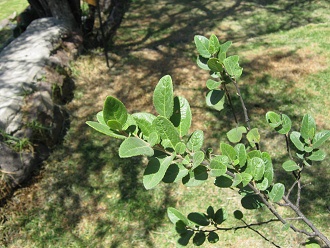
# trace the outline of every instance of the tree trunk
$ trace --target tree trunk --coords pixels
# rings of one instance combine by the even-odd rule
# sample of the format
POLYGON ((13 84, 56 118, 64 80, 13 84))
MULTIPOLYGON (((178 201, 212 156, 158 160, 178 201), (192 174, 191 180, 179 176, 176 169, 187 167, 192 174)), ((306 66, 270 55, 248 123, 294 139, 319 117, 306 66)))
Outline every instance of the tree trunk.
POLYGON ((81 17, 80 0, 28 0, 28 1, 32 8, 36 10, 40 18, 43 17, 54 17, 62 21, 72 30, 80 28, 81 24, 81 17))

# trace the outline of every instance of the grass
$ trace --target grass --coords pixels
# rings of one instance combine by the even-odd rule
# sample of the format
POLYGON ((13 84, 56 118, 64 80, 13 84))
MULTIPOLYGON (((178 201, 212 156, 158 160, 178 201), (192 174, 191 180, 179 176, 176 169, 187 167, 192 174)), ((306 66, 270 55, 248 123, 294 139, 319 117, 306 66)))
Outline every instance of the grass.
MULTIPOLYGON (((240 56, 244 72, 240 84, 254 126, 260 127, 262 138, 261 147, 275 157, 273 162, 277 172, 277 179, 287 184, 291 179, 280 168, 287 157, 282 145, 285 141, 266 126, 264 115, 268 110, 280 111, 290 116, 297 128, 304 113, 309 112, 315 117, 319 129, 330 129, 328 88, 330 48, 328 40, 330 29, 328 24, 329 14, 326 10, 329 6, 326 0, 311 4, 307 1, 299 1, 294 4, 289 1, 226 1, 222 3, 214 1, 156 1, 133 1, 114 40, 110 53, 111 70, 107 69, 103 58, 97 51, 80 57, 73 65, 76 77, 75 99, 66 106, 71 114, 71 127, 62 146, 57 148, 31 182, 16 192, 10 201, 0 209, 0 213, 6 221, 0 224, 1 245, 12 247, 174 247, 178 237, 166 216, 166 208, 172 206, 187 214, 193 211, 205 212, 211 204, 215 209, 223 207, 230 212, 226 226, 243 224, 233 218, 231 208, 243 210, 247 222, 258 222, 272 217, 266 209, 260 209, 255 214, 240 207, 240 197, 229 189, 224 190, 213 187, 212 179, 200 187, 188 188, 179 184, 171 185, 162 184, 154 190, 146 191, 142 185, 142 176, 146 163, 145 158, 119 159, 117 152, 119 141, 98 134, 85 125, 85 121, 93 119, 95 114, 100 110, 106 95, 116 96, 124 102, 130 112, 152 111, 152 92, 160 77, 169 73, 174 80, 176 94, 185 96, 191 104, 194 120, 192 130, 199 129, 205 131, 206 145, 217 151, 219 141, 226 141, 225 132, 231 128, 233 123, 230 112, 218 113, 205 108, 204 97, 207 74, 195 66, 193 38, 195 34, 208 35, 215 32, 223 41, 230 39, 234 41, 233 51, 240 56)), ((329 237, 329 214, 327 208, 330 201, 330 193, 328 189, 329 173, 329 159, 308 170, 303 181, 310 185, 303 189, 302 211, 329 237)), ((219 233, 222 247, 274 247, 252 231, 246 229, 219 233)), ((300 247, 305 240, 304 236, 288 231, 282 231, 282 225, 278 222, 256 228, 281 247, 300 247)), ((290 214, 287 210, 279 210, 286 216, 290 214)), ((235 107, 239 107, 238 99, 234 99, 235 107)))
POLYGON ((18 14, 22 12, 28 5, 28 2, 25 0, 9 0, 11 1, 5 0, 0 0, 0 20, 2 20, 6 18, 16 11, 17 13, 18 14))

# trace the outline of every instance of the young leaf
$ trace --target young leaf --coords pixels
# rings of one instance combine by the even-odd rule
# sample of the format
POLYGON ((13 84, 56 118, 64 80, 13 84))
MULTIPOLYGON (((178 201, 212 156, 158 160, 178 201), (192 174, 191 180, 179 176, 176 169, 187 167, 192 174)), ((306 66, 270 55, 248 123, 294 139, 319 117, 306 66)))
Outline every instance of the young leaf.
POLYGON ((280 115, 272 111, 270 111, 266 113, 266 119, 268 123, 272 128, 276 128, 280 126, 282 123, 282 121, 280 115))
POLYGON ((242 182, 244 188, 253 178, 251 174, 244 172, 243 172, 240 174, 242 178, 242 182))
POLYGON ((223 175, 225 174, 227 170, 227 166, 223 163, 222 163, 221 159, 218 158, 220 157, 216 157, 212 159, 210 163, 210 176, 214 177, 218 177, 223 175))
POLYGON ((264 174, 265 169, 265 165, 263 160, 262 159, 257 157, 253 157, 252 159, 248 159, 247 163, 247 167, 245 171, 247 173, 251 174, 256 181, 258 181, 262 179, 264 174))
POLYGON ((323 130, 319 132, 315 134, 315 135, 312 142, 312 147, 315 149, 320 147, 330 136, 330 130, 323 130))
POLYGON ((247 131, 245 127, 244 126, 240 126, 232 129, 226 134, 229 141, 233 143, 237 143, 241 141, 243 133, 246 133, 247 131))
POLYGON ((106 123, 103 116, 103 111, 99 111, 101 112, 98 112, 96 116, 99 123, 105 125, 106 125, 106 123))
POLYGON ((88 121, 85 123, 97 131, 106 135, 116 138, 120 139, 124 139, 127 138, 127 137, 121 134, 116 132, 116 131, 111 130, 109 126, 102 124, 98 122, 90 121, 88 121))
POLYGON ((246 209, 258 209, 263 207, 264 205, 262 201, 258 195, 252 194, 248 194, 242 198, 241 201, 241 205, 246 209))
POLYGON ((207 64, 208 60, 208 59, 203 57, 199 55, 200 56, 197 56, 196 62, 199 67, 204 70, 208 70, 209 71, 210 69, 207 64))
POLYGON ((265 166, 264 178, 267 178, 268 182, 268 184, 267 188, 272 184, 274 176, 274 172, 272 162, 271 157, 268 153, 264 152, 262 154, 262 158, 264 162, 265 166))
POLYGON ((108 96, 104 102, 103 113, 104 122, 108 125, 110 120, 110 124, 116 123, 116 125, 114 125, 115 129, 121 129, 122 126, 126 123, 128 114, 127 115, 127 110, 123 103, 119 100, 118 99, 111 96, 108 96))
POLYGON ((147 142, 135 137, 128 137, 128 138, 124 140, 121 144, 119 148, 119 155, 121 158, 125 158, 142 155, 151 156, 155 155, 154 154, 154 151, 147 142))
POLYGON ((153 122, 153 125, 157 131, 160 136, 160 137, 164 143, 162 143, 164 147, 169 147, 175 149, 176 144, 180 142, 180 139, 179 134, 177 130, 171 122, 166 118, 162 116, 158 116, 153 122))
POLYGON ((170 119, 173 124, 177 129, 180 137, 187 135, 190 128, 191 124, 192 115, 189 103, 188 102, 185 98, 181 97, 175 97, 174 100, 174 112, 170 119))
POLYGON ((153 103, 156 110, 158 114, 167 118, 169 118, 172 116, 173 112, 174 101, 173 96, 173 86, 171 77, 168 75, 161 77, 154 91, 153 96, 153 103))
POLYGON ((188 214, 188 216, 187 216, 190 221, 197 225, 202 226, 207 226, 211 223, 210 222, 203 213, 195 212, 191 212, 193 213, 188 214))
POLYGON ((205 155, 203 151, 196 151, 193 156, 193 167, 190 169, 194 169, 202 163, 204 159, 205 155))
POLYGON ((312 161, 321 161, 325 159, 326 155, 326 153, 324 151, 320 150, 317 150, 313 151, 311 155, 306 158, 312 161))
POLYGON ((184 215, 176 209, 172 207, 170 207, 167 209, 167 213, 168 217, 173 224, 175 224, 179 221, 181 220, 185 224, 187 225, 185 226, 189 226, 190 224, 190 223, 186 216, 184 215))
POLYGON ((193 244, 197 246, 199 246, 203 245, 204 241, 205 243, 206 237, 206 236, 204 232, 197 232, 194 237, 193 240, 193 244))
POLYGON ((256 144, 260 142, 260 135, 257 128, 254 128, 250 130, 247 134, 247 136, 246 136, 249 142, 252 147, 255 147, 255 143, 256 144))
POLYGON ((152 157, 149 161, 149 162, 144 172, 143 179, 143 184, 146 189, 151 189, 158 185, 162 180, 168 168, 172 162, 174 157, 174 153, 172 156, 166 156, 164 155, 160 157, 152 157))
POLYGON ((304 151, 304 145, 301 141, 300 139, 301 135, 299 132, 293 131, 290 135, 290 139, 297 149, 301 151, 304 151))
POLYGON ((239 66, 238 61, 239 61, 239 57, 236 55, 228 57, 223 61, 223 63, 228 74, 236 79, 237 79, 241 76, 243 69, 239 66))
POLYGON ((209 206, 207 209, 207 214, 208 218, 212 218, 213 219, 215 214, 214 209, 212 206, 209 206))
POLYGON ((212 55, 218 52, 220 48, 220 44, 218 39, 213 33, 210 37, 209 42, 209 53, 213 54, 212 55))
POLYGON ((262 178, 264 179, 260 182, 258 182, 257 181, 256 186, 260 191, 263 191, 267 189, 269 184, 268 181, 268 179, 266 178, 262 178))
POLYGON ((177 182, 187 175, 189 172, 190 171, 186 168, 180 163, 176 164, 171 164, 167 170, 162 180, 162 181, 166 183, 170 183, 177 182))
POLYGON ((187 147, 190 151, 194 152, 200 150, 203 145, 204 140, 204 136, 203 131, 199 130, 197 130, 193 132, 189 139, 187 143, 187 147))
POLYGON ((182 183, 188 187, 198 186, 205 182, 207 180, 208 176, 207 170, 205 166, 199 166, 194 169, 195 170, 189 171, 189 174, 182 179, 182 183))
POLYGON ((240 167, 243 167, 245 164, 247 159, 247 155, 245 145, 240 143, 238 144, 236 144, 234 148, 237 154, 237 158, 239 159, 239 163, 240 167))
POLYGON ((145 137, 149 137, 149 136, 151 133, 156 131, 156 130, 152 124, 153 122, 156 118, 157 117, 149 113, 133 113, 132 116, 136 122, 139 128, 145 137))
POLYGON ((294 171, 300 169, 300 168, 293 160, 289 160, 285 162, 282 165, 283 169, 288 172, 294 171))
POLYGON ((225 143, 221 143, 220 146, 220 150, 222 154, 223 155, 227 156, 230 160, 231 164, 234 160, 236 160, 237 157, 237 153, 235 149, 230 145, 225 143))
POLYGON ((233 182, 232 187, 236 187, 238 185, 242 182, 242 178, 241 174, 237 173, 236 172, 233 182))
POLYGON ((278 183, 274 184, 271 191, 268 195, 270 200, 274 202, 277 202, 281 200, 284 194, 285 190, 285 186, 281 183, 278 183))
POLYGON ((287 134, 291 129, 292 124, 291 120, 287 115, 283 114, 282 115, 282 128, 276 131, 281 134, 287 134))
POLYGON ((206 102, 207 106, 208 106, 216 110, 220 111, 224 108, 225 98, 225 92, 222 90, 213 90, 209 91, 206 97, 206 102))
POLYGON ((175 151, 177 154, 181 154, 185 153, 186 149, 186 145, 182 142, 178 142, 180 143, 177 143, 175 147, 175 151))
POLYGON ((194 37, 194 41, 198 52, 201 56, 205 58, 209 58, 211 57, 211 53, 209 51, 209 41, 206 37, 199 35, 195 35, 194 37))
POLYGON ((207 88, 210 90, 218 89, 220 87, 221 83, 222 82, 215 81, 211 79, 208 79, 206 83, 207 88))
POLYGON ((178 241, 178 244, 182 246, 187 246, 191 238, 194 234, 194 231, 190 230, 187 230, 187 231, 181 234, 180 233, 180 237, 178 241))
POLYGON ((220 48, 220 52, 225 53, 227 52, 229 48, 232 44, 232 42, 230 41, 228 41, 226 42, 222 44, 221 44, 220 48))
POLYGON ((313 117, 308 114, 305 114, 303 118, 300 131, 302 138, 306 140, 311 139, 313 139, 315 134, 316 126, 315 122, 313 118, 313 117))

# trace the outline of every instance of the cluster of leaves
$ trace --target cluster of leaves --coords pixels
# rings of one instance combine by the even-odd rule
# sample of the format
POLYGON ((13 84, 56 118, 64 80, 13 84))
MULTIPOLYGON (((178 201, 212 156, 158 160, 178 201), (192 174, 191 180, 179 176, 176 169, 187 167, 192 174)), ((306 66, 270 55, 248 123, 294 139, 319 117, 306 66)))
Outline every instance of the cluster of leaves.
MULTIPOLYGON (((197 130, 189 134, 192 118, 192 113, 188 102, 184 97, 174 96, 172 78, 167 75, 160 79, 154 91, 153 98, 153 104, 158 116, 145 112, 129 114, 123 103, 114 97, 110 96, 105 99, 103 110, 96 115, 98 121, 88 121, 87 124, 96 130, 106 135, 123 140, 119 148, 119 157, 124 158, 142 155, 149 157, 149 161, 143 176, 143 184, 146 189, 152 189, 162 182, 171 183, 180 181, 187 186, 198 186, 205 182, 209 177, 214 178, 214 185, 221 188, 235 188, 242 197, 242 206, 247 209, 255 209, 261 207, 269 201, 274 203, 281 201, 285 194, 285 186, 281 183, 273 183, 274 173, 272 160, 269 154, 259 150, 260 135, 257 128, 252 129, 238 125, 226 134, 231 143, 220 143, 220 154, 214 154, 211 148, 203 150, 204 137, 203 130, 197 130)), ((226 53, 232 42, 221 44, 213 34, 208 40, 205 36, 196 35, 195 42, 198 52, 197 64, 203 69, 208 70, 213 78, 217 80, 209 79, 207 85, 209 91, 206 97, 206 102, 210 107, 220 111, 223 107, 227 94, 225 85, 231 82, 236 85, 236 80, 242 75, 242 68, 238 65, 239 57, 235 55, 227 57, 226 53)), ((289 160, 282 165, 286 171, 300 173, 305 165, 310 165, 312 161, 319 161, 324 159, 325 155, 319 148, 330 136, 330 131, 316 132, 315 120, 309 115, 305 115, 302 122, 300 132, 294 131, 290 133, 291 127, 290 117, 269 111, 265 117, 271 127, 291 140, 297 151, 296 156, 302 161, 297 164, 291 156, 289 160)), ((175 224, 176 230, 180 236, 179 243, 186 246, 192 237, 194 245, 202 245, 206 239, 213 244, 220 239, 215 232, 218 226, 227 219, 227 212, 222 209, 216 211, 210 206, 206 214, 193 212, 186 217, 176 209, 168 208, 168 215, 171 221, 175 224), (214 230, 203 230, 204 227, 214 226, 214 230)), ((240 220, 244 215, 239 211, 235 211, 235 217, 240 220)))

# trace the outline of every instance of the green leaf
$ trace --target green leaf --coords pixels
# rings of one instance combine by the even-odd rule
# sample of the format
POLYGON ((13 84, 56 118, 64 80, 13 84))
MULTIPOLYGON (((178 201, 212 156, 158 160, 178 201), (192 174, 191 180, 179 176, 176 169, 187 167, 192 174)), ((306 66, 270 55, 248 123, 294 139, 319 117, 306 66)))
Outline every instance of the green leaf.
POLYGON ((160 138, 157 133, 158 132, 151 132, 149 135, 148 139, 147 139, 151 147, 157 144, 159 144, 160 140, 160 138))
POLYGON ((158 114, 167 118, 171 117, 173 113, 174 102, 173 95, 173 86, 171 77, 168 75, 161 77, 154 91, 153 96, 153 103, 156 110, 158 114))
POLYGON ((237 173, 236 172, 233 182, 232 187, 236 187, 238 185, 242 182, 242 178, 241 174, 237 173))
POLYGON ((208 240, 208 242, 213 244, 218 242, 219 241, 219 237, 217 233, 213 231, 212 231, 210 232, 209 233, 207 238, 208 240))
POLYGON ((222 53, 226 53, 231 45, 232 45, 232 42, 230 41, 228 41, 226 42, 222 44, 221 43, 220 50, 222 53))
POLYGON ((201 56, 197 56, 196 62, 199 67, 204 70, 210 70, 210 69, 207 64, 208 60, 208 58, 205 58, 201 56))
POLYGON ((268 123, 272 128, 276 128, 280 126, 282 123, 282 121, 280 115, 272 111, 270 111, 266 113, 266 119, 268 123))
POLYGON ((307 243, 306 241, 305 247, 308 248, 320 248, 322 247, 318 244, 317 240, 316 240, 312 238, 311 237, 307 243))
POLYGON ((208 79, 206 83, 207 88, 210 90, 218 89, 220 87, 221 83, 222 82, 215 81, 211 79, 208 79))
POLYGON ((267 189, 269 184, 268 181, 268 179, 266 178, 262 178, 264 179, 260 182, 258 182, 257 181, 256 186, 260 191, 263 191, 267 189))
POLYGON ((313 137, 312 145, 314 149, 319 148, 330 136, 330 130, 323 130, 315 134, 314 139, 313 137))
POLYGON ((313 151, 311 155, 306 158, 310 160, 313 161, 321 161, 325 159, 326 155, 326 153, 322 150, 317 150, 313 151))
POLYGON ((189 174, 182 179, 182 183, 188 187, 198 186, 205 182, 207 180, 208 176, 207 170, 205 166, 198 166, 193 170, 189 171, 189 174))
POLYGON ((235 55, 233 56, 227 57, 223 62, 223 63, 228 74, 236 79, 237 79, 241 76, 243 69, 239 66, 238 62, 239 60, 239 56, 235 55))
POLYGON ((187 228, 185 223, 182 221, 180 220, 176 222, 175 225, 175 229, 177 233, 182 234, 183 234, 187 232, 187 228))
POLYGON ((135 137, 128 137, 128 138, 124 140, 121 144, 119 148, 119 155, 121 158, 125 158, 142 155, 151 156, 155 155, 154 154, 154 151, 147 142, 135 137))
POLYGON ((170 208, 167 208, 167 213, 168 217, 173 224, 175 224, 179 221, 181 220, 185 225, 186 223, 186 226, 189 226, 190 224, 189 220, 187 219, 185 215, 184 215, 176 209, 172 207, 168 207, 170 208))
POLYGON ((240 174, 242 178, 242 182, 244 188, 253 178, 251 174, 244 172, 243 172, 240 174))
POLYGON ((223 176, 216 177, 214 184, 218 187, 223 188, 228 188, 232 186, 233 182, 232 178, 227 175, 221 175, 223 176))
POLYGON ((114 125, 114 129, 118 129, 120 130, 122 126, 126 123, 128 114, 127 115, 127 110, 123 103, 119 100, 118 99, 111 96, 108 96, 104 102, 103 113, 104 122, 108 125, 109 125, 109 120, 111 125, 112 124, 116 123, 116 125, 114 125))
POLYGON ((281 200, 284 194, 285 190, 285 186, 281 183, 278 183, 274 184, 271 191, 268 195, 269 199, 274 202, 277 202, 281 200))
POLYGON ((245 164, 247 159, 247 155, 245 145, 240 143, 238 144, 236 144, 234 148, 237 154, 237 158, 239 159, 239 163, 240 167, 243 167, 245 164))
POLYGON ((263 159, 256 157, 252 157, 254 158, 248 159, 247 163, 247 167, 245 171, 247 173, 251 174, 256 181, 261 180, 263 177, 265 169, 265 165, 263 159))
POLYGON ((136 122, 139 128, 145 137, 149 137, 149 136, 151 133, 156 131, 156 130, 152 124, 153 122, 156 118, 157 117, 149 113, 133 113, 132 116, 136 122))
POLYGON ((204 232, 197 232, 194 237, 193 240, 193 244, 197 246, 199 246, 203 245, 204 241, 205 243, 206 237, 206 236, 204 232))
POLYGON ((313 118, 313 117, 308 114, 305 114, 303 118, 300 131, 302 138, 306 140, 311 139, 313 139, 315 134, 316 126, 315 122, 313 118))
POLYGON ((221 157, 217 156, 212 159, 210 163, 210 176, 214 177, 218 177, 223 175, 225 174, 227 170, 227 165, 222 162, 221 157))
POLYGON ((238 143, 242 138, 243 133, 246 133, 247 131, 245 127, 244 126, 240 126, 232 129, 226 134, 229 141, 233 143, 238 143))
POLYGON ((213 220, 218 224, 221 224, 227 219, 228 215, 226 210, 222 208, 221 208, 216 211, 215 216, 213 220))
POLYGON ((282 128, 276 131, 281 134, 287 134, 291 129, 292 124, 291 120, 287 115, 283 114, 282 115, 282 128))
POLYGON ((213 90, 209 91, 206 97, 206 102, 207 106, 208 106, 216 110, 220 111, 224 108, 225 98, 225 92, 222 90, 213 90))
POLYGON ((218 52, 220 48, 220 44, 218 39, 213 33, 210 37, 209 42, 209 50, 208 48, 209 53, 213 54, 212 55, 218 52))
POLYGON ((162 144, 166 149, 166 147, 175 148, 176 144, 180 142, 180 139, 179 134, 177 130, 171 122, 166 118, 162 116, 158 116, 153 122, 153 125, 160 136, 163 142, 162 144))
POLYGON ((101 112, 98 112, 96 116, 99 123, 105 125, 106 125, 106 123, 103 116, 103 111, 99 111, 101 112))
POLYGON ((175 148, 175 152, 178 154, 184 154, 186 150, 186 145, 182 142, 180 142, 176 144, 175 148))
POLYGON ((300 169, 300 168, 293 160, 289 160, 285 162, 282 165, 282 166, 284 170, 289 172, 294 171, 300 169))
POLYGON ((97 131, 106 135, 116 138, 120 139, 124 139, 127 138, 127 137, 115 131, 111 130, 109 126, 102 124, 98 122, 90 121, 88 121, 85 123, 97 131))
POLYGON ((258 195, 254 194, 248 194, 242 198, 241 201, 241 205, 246 209, 258 209, 263 207, 264 205, 262 201, 258 195))
POLYGON ((164 155, 159 157, 153 157, 150 159, 148 164, 144 172, 143 179, 143 183, 144 187, 148 190, 153 188, 159 184, 162 180, 168 168, 172 162, 174 157, 174 153, 173 155, 169 156, 164 155))
POLYGON ((231 163, 233 163, 234 159, 235 161, 237 157, 237 153, 236 151, 231 145, 224 143, 220 143, 220 150, 222 154, 223 155, 228 157, 231 163))
POLYGON ((162 180, 162 181, 166 183, 170 183, 177 182, 187 175, 189 172, 190 171, 186 168, 180 163, 176 164, 171 164, 167 170, 162 180))
POLYGON ((199 35, 195 35, 194 37, 194 41, 198 52, 201 56, 205 58, 209 58, 211 57, 211 53, 209 51, 209 41, 206 37, 199 35))
POLYGON ((212 70, 210 71, 217 72, 222 72, 223 70, 223 68, 220 62, 217 58, 210 58, 207 63, 208 67, 212 70))
POLYGON ((175 97, 174 100, 174 112, 170 119, 173 124, 177 129, 179 133, 180 138, 181 137, 187 134, 189 130, 191 125, 192 115, 189 103, 188 102, 185 98, 181 97, 175 97))
POLYGON ((260 142, 260 135, 257 128, 254 128, 250 130, 247 134, 247 136, 246 136, 249 142, 252 147, 255 147, 255 143, 256 144, 260 142))
POLYGON ((191 212, 193 213, 188 214, 188 216, 187 216, 190 221, 197 225, 202 226, 207 226, 211 223, 210 222, 203 213, 195 212, 191 212))
POLYGON ((194 169, 202 163, 204 159, 205 155, 203 151, 196 151, 193 156, 193 167, 190 169, 194 169))
POLYGON ((301 151, 304 151, 304 144, 301 142, 300 137, 301 139, 301 134, 299 132, 293 131, 292 133, 291 131, 290 138, 290 139, 296 148, 301 151))
POLYGON ((203 131, 199 130, 195 130, 189 138, 188 142, 187 143, 187 147, 190 151, 194 152, 200 150, 202 148, 204 140, 204 136, 203 131))
POLYGON ((274 176, 274 172, 272 162, 271 157, 268 153, 264 152, 262 154, 262 158, 264 162, 265 166, 264 178, 267 178, 268 182, 268 186, 267 188, 272 184, 274 176))

